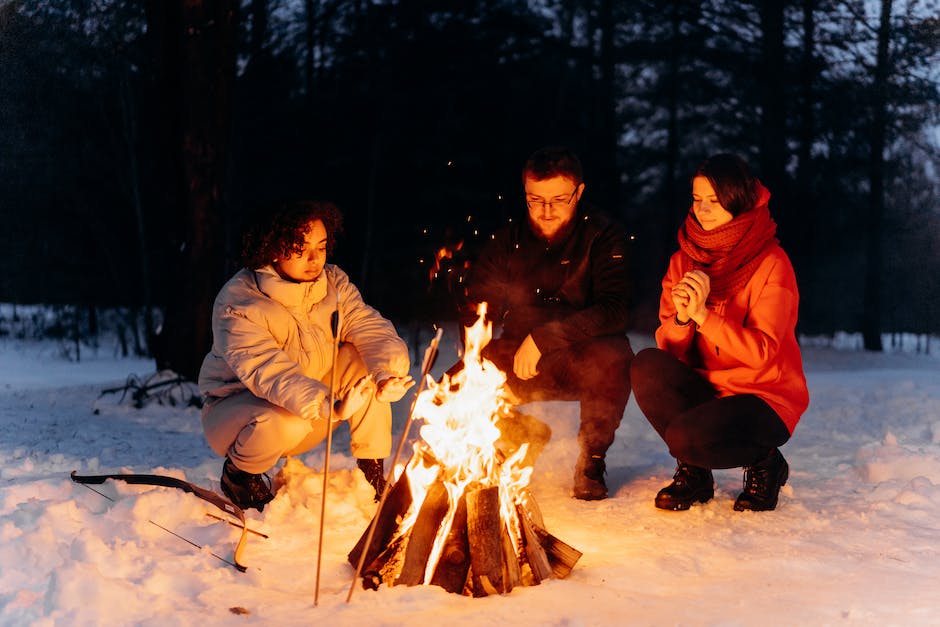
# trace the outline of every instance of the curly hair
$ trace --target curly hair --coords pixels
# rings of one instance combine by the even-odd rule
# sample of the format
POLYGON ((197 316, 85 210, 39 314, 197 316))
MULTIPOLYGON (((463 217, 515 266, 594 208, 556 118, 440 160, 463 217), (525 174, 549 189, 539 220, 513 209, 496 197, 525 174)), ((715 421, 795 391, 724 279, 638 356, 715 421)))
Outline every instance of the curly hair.
POLYGON ((342 232, 342 213, 333 203, 321 201, 290 201, 276 204, 261 212, 250 228, 245 232, 242 242, 241 259, 245 268, 257 269, 269 264, 275 259, 287 258, 302 252, 305 244, 305 238, 313 221, 320 220, 324 225, 327 235, 327 255, 332 254, 337 236, 342 232))

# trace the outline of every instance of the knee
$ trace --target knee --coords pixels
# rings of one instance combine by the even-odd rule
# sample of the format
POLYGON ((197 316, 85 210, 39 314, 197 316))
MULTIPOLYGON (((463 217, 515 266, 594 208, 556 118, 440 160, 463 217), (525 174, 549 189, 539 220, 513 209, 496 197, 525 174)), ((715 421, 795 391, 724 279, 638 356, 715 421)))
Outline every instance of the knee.
POLYGON ((667 427, 663 434, 663 439, 668 448, 670 455, 679 460, 690 462, 694 459, 698 459, 698 447, 689 434, 685 430, 667 427))
POLYGON ((629 374, 630 364, 635 357, 627 337, 619 338, 604 337, 591 341, 577 351, 578 355, 583 356, 583 359, 596 365, 608 372, 623 372, 625 376, 629 374))
POLYGON ((634 381, 656 378, 661 374, 663 359, 667 354, 659 348, 645 348, 635 355, 630 364, 630 378, 634 381))

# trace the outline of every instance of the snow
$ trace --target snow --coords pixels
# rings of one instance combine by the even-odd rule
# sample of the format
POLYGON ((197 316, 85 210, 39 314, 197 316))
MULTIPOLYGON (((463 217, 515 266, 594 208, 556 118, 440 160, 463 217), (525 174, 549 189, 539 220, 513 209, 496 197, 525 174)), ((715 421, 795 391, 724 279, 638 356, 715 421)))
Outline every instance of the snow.
MULTIPOLYGON (((113 501, 69 480, 69 473, 139 472, 169 474, 217 491, 221 462, 204 443, 197 408, 153 402, 138 410, 119 393, 101 395, 102 389, 120 386, 132 372, 142 379, 152 375, 152 361, 118 359, 86 349, 79 363, 67 361, 54 345, 3 341, 0 352, 0 625, 425 625, 785 625, 939 625, 940 616, 940 358, 908 353, 875 354, 810 345, 803 350, 812 403, 784 453, 792 469, 776 512, 733 512, 731 505, 741 486, 741 470, 716 471, 716 499, 681 514, 653 508, 654 493, 672 477, 672 460, 631 399, 608 459, 610 500, 583 503, 568 496, 576 453, 577 404, 560 402, 534 403, 523 409, 551 424, 554 436, 536 465, 532 488, 551 533, 584 553, 569 577, 481 599, 461 597, 430 586, 360 589, 346 602, 353 571, 345 556, 366 528, 376 505, 338 430, 331 457, 318 605, 314 601, 323 458, 323 449, 281 465, 283 486, 263 513, 248 511, 249 527, 269 534, 268 540, 250 534, 243 559, 249 570, 242 574, 213 555, 230 560, 238 530, 207 515, 222 512, 189 494, 174 489, 109 482, 97 488, 113 501), (174 536, 164 528, 203 546, 200 550, 174 536)), ((396 405, 396 444, 410 396, 396 405)), ((438 372, 453 362, 452 343, 434 368, 438 372)), ((634 337, 637 349, 651 341, 634 337)))

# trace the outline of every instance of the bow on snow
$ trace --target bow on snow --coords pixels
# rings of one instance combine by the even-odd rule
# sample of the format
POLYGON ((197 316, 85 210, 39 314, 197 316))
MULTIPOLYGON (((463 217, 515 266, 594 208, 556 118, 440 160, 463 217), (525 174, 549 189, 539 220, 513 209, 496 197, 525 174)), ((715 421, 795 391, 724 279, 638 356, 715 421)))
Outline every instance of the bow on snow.
MULTIPOLYGON (((241 533, 234 552, 234 563, 219 557, 240 571, 245 572, 248 568, 241 563, 241 555, 246 539, 248 530, 243 510, 226 498, 212 491, 177 478, 161 475, 125 473, 97 475, 80 475, 75 471, 71 471, 71 481, 82 484, 103 484, 107 479, 119 480, 130 484, 149 485, 176 488, 192 494, 214 505, 223 511, 237 518, 240 522, 241 533)), ((195 546, 202 548, 190 541, 182 538, 195 546)), ((158 525, 156 525, 171 533, 176 534, 158 525)))

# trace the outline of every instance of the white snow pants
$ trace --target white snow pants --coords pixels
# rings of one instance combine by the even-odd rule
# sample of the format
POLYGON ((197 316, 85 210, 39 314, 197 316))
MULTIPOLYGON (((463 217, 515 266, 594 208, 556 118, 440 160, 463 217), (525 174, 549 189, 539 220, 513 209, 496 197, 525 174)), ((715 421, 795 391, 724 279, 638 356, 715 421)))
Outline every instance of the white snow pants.
MULTIPOLYGON (((205 405, 202 414, 202 424, 208 444, 219 455, 229 457, 239 469, 252 473, 263 473, 273 467, 281 457, 297 455, 307 452, 326 439, 328 419, 306 420, 245 390, 205 405)), ((378 459, 387 457, 391 451, 391 408, 389 402, 381 402, 370 396, 359 410, 349 419, 351 452, 354 457, 362 459, 378 459)), ((343 398, 354 383, 367 374, 365 365, 356 349, 350 344, 340 345, 337 357, 336 399, 343 398)), ((329 386, 331 373, 327 373, 323 382, 329 386)))

